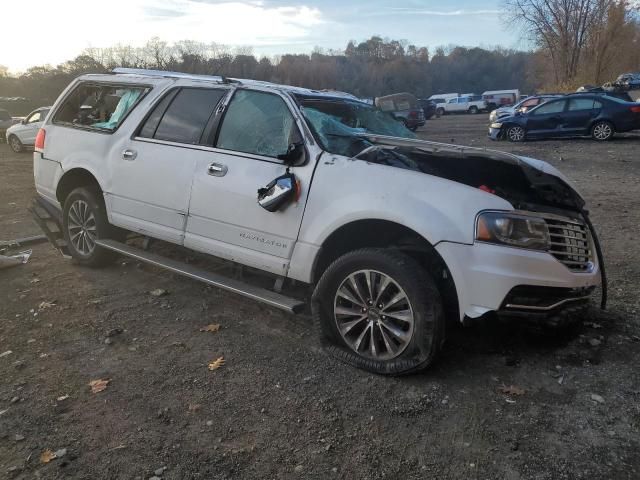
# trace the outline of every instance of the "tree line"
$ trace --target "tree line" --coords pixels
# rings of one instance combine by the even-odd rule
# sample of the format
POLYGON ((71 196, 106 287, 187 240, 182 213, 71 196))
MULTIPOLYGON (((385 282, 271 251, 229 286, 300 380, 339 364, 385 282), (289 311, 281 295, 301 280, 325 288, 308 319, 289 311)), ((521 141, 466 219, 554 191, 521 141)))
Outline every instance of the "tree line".
POLYGON ((121 45, 105 48, 89 48, 75 58, 56 66, 35 66, 18 76, 11 76, 0 65, 0 96, 29 98, 29 106, 50 105, 72 79, 84 73, 107 73, 118 67, 145 68, 263 80, 317 89, 336 89, 366 98, 407 91, 422 97, 444 92, 479 93, 488 90, 516 88, 527 94, 543 91, 570 91, 583 84, 598 84, 613 80, 621 73, 640 69, 640 26, 636 10, 625 0, 504 0, 506 22, 520 27, 534 48, 526 52, 498 47, 490 49, 457 46, 439 47, 434 51, 402 41, 374 36, 362 42, 350 41, 342 51, 317 49, 310 54, 290 54, 273 57, 256 57, 251 48, 232 48, 214 43, 184 41, 171 44, 159 38, 152 38, 142 47, 121 45))

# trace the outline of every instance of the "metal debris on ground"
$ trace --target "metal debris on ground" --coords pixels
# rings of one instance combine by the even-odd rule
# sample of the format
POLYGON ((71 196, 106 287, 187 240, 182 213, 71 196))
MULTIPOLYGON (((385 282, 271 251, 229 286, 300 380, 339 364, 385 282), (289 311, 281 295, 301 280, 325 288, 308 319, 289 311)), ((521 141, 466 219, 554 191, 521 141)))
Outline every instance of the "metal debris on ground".
POLYGON ((32 250, 27 250, 11 256, 0 255, 0 269, 8 268, 19 265, 27 263, 32 253, 32 250))

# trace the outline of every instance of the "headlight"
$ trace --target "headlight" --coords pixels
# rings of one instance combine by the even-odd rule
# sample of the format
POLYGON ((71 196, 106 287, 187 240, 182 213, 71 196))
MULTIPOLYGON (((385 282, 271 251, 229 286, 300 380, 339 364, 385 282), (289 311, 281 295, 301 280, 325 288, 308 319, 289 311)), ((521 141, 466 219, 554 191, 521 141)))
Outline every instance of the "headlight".
POLYGON ((496 129, 498 129, 502 127, 502 123, 498 122, 493 122, 495 123, 491 123, 490 127, 496 129))
POLYGON ((486 212, 481 214, 477 217, 476 228, 476 240, 491 243, 523 248, 539 250, 547 250, 549 247, 549 233, 546 221, 540 218, 503 212, 486 212))

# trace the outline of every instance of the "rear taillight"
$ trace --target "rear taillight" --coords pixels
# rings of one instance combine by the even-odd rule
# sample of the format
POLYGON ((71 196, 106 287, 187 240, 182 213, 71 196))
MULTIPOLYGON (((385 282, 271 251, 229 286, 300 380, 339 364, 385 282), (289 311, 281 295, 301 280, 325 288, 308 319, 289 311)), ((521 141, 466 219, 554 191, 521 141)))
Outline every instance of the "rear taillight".
POLYGON ((630 107, 630 110, 634 113, 640 113, 640 106, 632 106, 634 107, 630 107))
POLYGON ((43 153, 42 152, 44 151, 45 143, 46 132, 45 130, 41 128, 38 132, 35 140, 35 144, 34 147, 35 151, 43 153))
POLYGON ((418 112, 416 111, 412 111, 409 113, 409 117, 412 118, 417 118, 418 116, 418 112))

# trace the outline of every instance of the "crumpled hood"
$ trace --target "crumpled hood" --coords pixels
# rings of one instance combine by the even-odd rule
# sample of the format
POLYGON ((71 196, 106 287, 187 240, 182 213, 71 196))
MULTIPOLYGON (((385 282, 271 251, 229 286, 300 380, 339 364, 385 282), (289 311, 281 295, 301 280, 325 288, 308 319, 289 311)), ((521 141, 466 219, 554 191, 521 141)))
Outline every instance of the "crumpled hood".
POLYGON ((355 158, 396 167, 413 170, 426 174, 436 176, 467 185, 501 197, 508 201, 517 209, 533 209, 542 206, 579 212, 584 208, 585 202, 565 176, 551 165, 543 161, 492 150, 444 144, 427 141, 370 135, 365 135, 366 140, 373 145, 360 153, 355 158))

